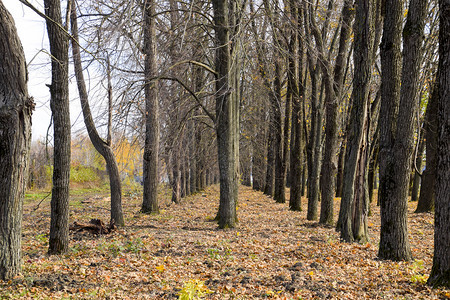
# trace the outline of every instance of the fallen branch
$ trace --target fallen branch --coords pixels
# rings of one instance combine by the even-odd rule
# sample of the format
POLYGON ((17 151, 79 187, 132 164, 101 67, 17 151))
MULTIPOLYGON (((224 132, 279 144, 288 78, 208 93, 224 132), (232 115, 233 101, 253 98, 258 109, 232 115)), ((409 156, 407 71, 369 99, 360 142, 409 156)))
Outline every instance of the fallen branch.
POLYGON ((107 227, 104 223, 104 222, 99 219, 91 219, 88 224, 84 223, 79 223, 75 221, 69 228, 70 230, 79 232, 82 231, 88 231, 94 234, 108 234, 112 232, 112 231, 116 229, 114 222, 111 222, 107 227))

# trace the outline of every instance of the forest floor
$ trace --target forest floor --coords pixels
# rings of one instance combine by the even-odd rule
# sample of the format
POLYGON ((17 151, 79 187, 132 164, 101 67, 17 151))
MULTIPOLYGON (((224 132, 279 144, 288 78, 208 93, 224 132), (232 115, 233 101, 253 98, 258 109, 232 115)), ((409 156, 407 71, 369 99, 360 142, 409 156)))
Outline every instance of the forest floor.
MULTIPOLYGON (((160 215, 147 215, 138 213, 141 202, 140 193, 126 192, 123 201, 126 226, 104 235, 70 231, 70 250, 66 255, 47 256, 50 209, 49 197, 40 203, 43 195, 26 198, 24 208, 23 249, 23 274, 8 282, 0 281, 0 298, 64 299, 177 299, 179 295, 187 296, 189 292, 208 299, 258 299, 265 298, 288 299, 449 299, 450 290, 428 288, 425 283, 431 268, 433 251, 433 214, 414 214, 415 203, 410 203, 408 215, 409 234, 414 260, 409 262, 390 262, 377 259, 380 223, 379 208, 373 203, 369 226, 371 241, 366 244, 350 244, 341 242, 335 228, 318 226, 317 222, 306 221, 306 202, 303 198, 303 212, 290 212, 287 204, 278 204, 272 199, 247 187, 240 187, 238 213, 239 223, 236 229, 219 230, 213 220, 218 209, 219 188, 216 184, 203 192, 186 198, 181 204, 171 204, 168 190, 160 193, 160 215)), ((100 191, 81 191, 71 196, 70 209, 70 222, 88 223, 91 217, 109 221, 109 197, 100 191)), ((340 198, 335 199, 335 215, 337 219, 340 198)))

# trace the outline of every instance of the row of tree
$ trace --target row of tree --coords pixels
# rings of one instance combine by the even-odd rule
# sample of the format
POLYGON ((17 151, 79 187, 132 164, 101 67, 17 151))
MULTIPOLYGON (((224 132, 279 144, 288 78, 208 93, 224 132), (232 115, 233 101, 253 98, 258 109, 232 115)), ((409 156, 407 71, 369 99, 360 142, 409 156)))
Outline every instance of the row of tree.
MULTIPOLYGON (((236 211, 239 180, 273 197, 278 202, 285 203, 285 186, 291 187, 289 206, 294 211, 301 210, 301 198, 306 188, 308 202, 307 219, 334 226, 333 206, 335 194, 342 197, 337 227, 344 242, 365 242, 368 238, 367 227, 369 204, 379 168, 378 200, 381 207, 380 259, 411 260, 407 226, 407 204, 410 182, 414 182, 413 197, 417 198, 421 156, 426 144, 426 170, 423 174, 418 211, 430 210, 436 194, 436 226, 434 267, 428 283, 435 285, 449 285, 449 165, 448 91, 449 87, 448 45, 449 5, 445 2, 412 0, 407 3, 400 0, 287 1, 217 0, 192 2, 140 0, 130 1, 106 0, 78 3, 68 0, 64 22, 59 0, 45 0, 45 12, 41 13, 26 0, 19 0, 46 18, 52 61, 51 104, 54 128, 54 163, 49 254, 66 252, 68 245, 68 194, 70 163, 70 130, 68 88, 69 42, 87 131, 94 146, 105 159, 111 186, 111 221, 120 226, 124 225, 121 203, 121 182, 112 147, 112 131, 140 139, 143 150, 143 194, 142 213, 158 213, 157 187, 159 180, 159 162, 164 159, 175 202, 204 187, 210 177, 220 180, 220 203, 217 217, 220 228, 235 227, 237 219, 236 211), (83 72, 83 63, 103 76, 108 112, 96 113, 105 117, 106 139, 102 138, 94 122, 83 72)), ((9 129, 8 142, 2 145, 2 170, 10 172, 1 178, 12 178, 0 203, 2 237, 0 247, 0 277, 9 278, 20 269, 21 200, 23 196, 30 136, 29 123, 33 103, 26 90, 26 70, 21 47, 10 16, 0 4, 4 40, 6 57, 0 64, 6 69, 21 71, 14 74, 5 73, 1 76, 4 99, 0 99, 2 113, 15 120, 1 125, 3 136, 9 129)))

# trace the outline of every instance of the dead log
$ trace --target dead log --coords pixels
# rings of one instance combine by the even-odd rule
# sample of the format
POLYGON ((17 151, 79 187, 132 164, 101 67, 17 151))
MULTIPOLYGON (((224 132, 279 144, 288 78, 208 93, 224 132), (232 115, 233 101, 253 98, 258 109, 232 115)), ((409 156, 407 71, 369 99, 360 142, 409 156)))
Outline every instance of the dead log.
POLYGON ((72 231, 80 232, 83 231, 88 231, 94 234, 108 234, 112 232, 112 231, 116 229, 114 222, 111 222, 107 227, 104 222, 99 219, 92 219, 87 223, 79 223, 75 221, 69 228, 72 231))

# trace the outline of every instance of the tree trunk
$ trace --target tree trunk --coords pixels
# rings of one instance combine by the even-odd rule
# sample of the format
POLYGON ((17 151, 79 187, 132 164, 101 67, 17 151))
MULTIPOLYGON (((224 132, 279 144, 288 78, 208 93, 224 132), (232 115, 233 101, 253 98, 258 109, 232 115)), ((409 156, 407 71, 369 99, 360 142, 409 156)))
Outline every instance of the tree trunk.
MULTIPOLYGON (((199 166, 199 156, 201 136, 200 132, 201 128, 201 124, 198 122, 194 122, 195 118, 191 122, 192 126, 192 130, 189 131, 190 140, 189 147, 191 161, 190 162, 191 169, 190 182, 190 189, 192 194, 197 193, 200 189, 199 190, 198 180, 200 171, 199 166)), ((198 66, 194 66, 194 85, 195 93, 200 93, 203 87, 203 70, 198 66)), ((197 108, 193 113, 196 117, 199 113, 199 110, 197 108)))
POLYGON ((274 164, 275 160, 274 145, 274 139, 275 141, 274 133, 274 129, 272 125, 273 121, 272 122, 273 117, 271 113, 269 113, 271 121, 269 121, 268 130, 267 152, 266 171, 264 190, 264 194, 269 196, 273 196, 274 192, 274 164))
MULTIPOLYGON (((334 205, 334 198, 336 191, 336 183, 337 163, 336 158, 338 133, 339 129, 338 119, 339 107, 341 95, 341 90, 343 85, 346 56, 348 51, 350 35, 351 32, 350 27, 353 19, 352 4, 350 0, 346 0, 342 9, 342 22, 338 53, 334 70, 333 83, 331 77, 331 67, 329 62, 321 64, 324 66, 328 65, 322 72, 324 77, 326 94, 325 107, 326 105, 326 125, 325 132, 326 136, 322 170, 322 197, 320 219, 320 223, 324 224, 333 225, 334 221, 333 215, 334 205)), ((320 45, 323 60, 325 59, 324 54, 323 43, 315 42, 320 45)), ((320 40, 316 32, 316 40, 320 40)))
POLYGON ((111 147, 112 143, 112 123, 113 103, 113 91, 111 79, 111 66, 109 56, 109 54, 107 54, 107 84, 108 104, 108 113, 107 134, 107 138, 106 142, 109 147, 111 147))
POLYGON ((196 154, 197 152, 196 159, 196 175, 197 173, 196 182, 196 190, 199 191, 203 191, 205 187, 206 183, 205 170, 205 165, 204 161, 205 155, 204 143, 202 143, 202 136, 203 128, 200 126, 198 126, 196 132, 195 141, 196 139, 196 154))
POLYGON ((353 242, 356 238, 358 242, 368 240, 367 231, 363 229, 367 227, 367 213, 366 209, 368 200, 365 196, 365 185, 366 165, 368 149, 367 137, 368 131, 368 109, 369 93, 372 65, 372 52, 373 26, 372 22, 373 18, 373 1, 369 0, 362 0, 356 2, 356 15, 354 27, 355 36, 353 58, 355 65, 355 69, 353 95, 353 99, 350 116, 350 123, 347 135, 346 153, 343 177, 343 191, 337 228, 341 233, 341 238, 347 242, 353 242), (359 224, 354 224, 355 220, 359 224))
MULTIPOLYGON (((110 182, 111 204, 111 224, 114 224, 118 226, 124 226, 124 220, 122 211, 121 192, 121 184, 118 167, 116 161, 113 151, 107 141, 103 140, 98 133, 93 120, 88 100, 88 95, 83 74, 80 52, 77 21, 75 2, 72 2, 71 17, 71 24, 73 40, 72 41, 72 54, 74 62, 75 75, 77 83, 78 89, 85 125, 90 139, 95 148, 105 160, 108 172, 110 182)), ((108 136, 110 141, 111 137, 109 132, 108 136)))
POLYGON ((430 212, 434 209, 435 195, 436 167, 437 169, 437 140, 438 136, 437 134, 438 126, 437 122, 438 114, 439 92, 439 78, 437 78, 434 85, 432 93, 427 106, 425 121, 426 156, 426 168, 422 174, 420 193, 416 210, 415 213, 430 212))
POLYGON ((12 17, 0 1, 0 115, 0 229, 0 280, 8 280, 20 273, 22 261, 21 256, 22 224, 22 208, 28 173, 31 136, 31 116, 34 106, 33 99, 28 95, 27 84, 27 73, 25 57, 12 17))
POLYGON ((439 45, 439 95, 438 140, 437 158, 438 158, 436 182, 436 200, 435 219, 434 252, 433 264, 428 284, 434 286, 443 286, 450 289, 450 100, 450 3, 446 0, 440 0, 440 22, 439 45))
MULTIPOLYGON (((281 158, 280 165, 280 169, 277 176, 278 180, 276 180, 276 187, 275 191, 274 198, 278 203, 285 203, 286 201, 285 197, 286 177, 287 166, 289 151, 289 137, 290 133, 291 113, 291 104, 294 93, 295 87, 294 89, 295 82, 293 80, 290 88, 288 84, 288 91, 286 96, 285 109, 285 113, 282 145, 280 145, 281 158)), ((290 56, 294 55, 293 51, 290 49, 290 56)), ((280 91, 280 100, 281 98, 281 89, 280 91)), ((295 39, 292 43, 296 43, 295 39)), ((293 69, 295 72, 295 67, 293 69)), ((280 85, 281 88, 281 82, 280 85)))
POLYGON ((190 184, 190 167, 189 160, 190 158, 186 155, 184 159, 185 160, 184 167, 184 173, 185 171, 184 179, 185 193, 185 197, 191 195, 190 184))
MULTIPOLYGON (((282 105, 281 91, 282 87, 282 70, 282 64, 277 57, 275 64, 274 94, 271 98, 272 110, 274 114, 274 136, 275 134, 274 143, 275 163, 274 178, 275 176, 274 191, 274 200, 279 203, 285 203, 285 172, 283 172, 283 164, 285 165, 283 154, 283 132, 282 113, 281 109, 282 105)), ((276 55, 278 58, 279 54, 278 51, 275 51, 276 55)), ((282 45, 278 45, 279 47, 282 45)))
MULTIPOLYGON (((291 185, 289 204, 290 210, 297 211, 301 211, 302 184, 303 164, 303 123, 302 102, 304 101, 305 93, 305 88, 302 81, 303 73, 303 65, 304 51, 303 40, 299 38, 294 30, 291 34, 293 40, 297 41, 298 49, 298 61, 296 62, 293 60, 296 56, 295 44, 291 50, 293 58, 289 60, 289 77, 294 92, 292 101, 291 142, 292 146, 291 151, 290 163, 291 185), (298 79, 298 88, 295 86, 296 76, 298 79)), ((298 23, 298 16, 302 14, 298 12, 302 7, 296 7, 295 1, 290 1, 292 13, 293 24, 298 23)), ((297 27, 299 33, 302 32, 303 26, 299 23, 297 27)))
POLYGON ((360 156, 357 162, 356 174, 354 180, 354 203, 352 209, 352 228, 353 240, 361 243, 365 243, 369 241, 368 227, 369 205, 368 180, 368 167, 370 155, 369 152, 370 144, 368 140, 370 128, 369 122, 368 111, 363 118, 365 121, 362 128, 363 132, 362 140, 360 146, 360 156))
POLYGON ((402 1, 386 1, 386 17, 381 51, 382 57, 382 99, 380 115, 380 185, 381 221, 379 255, 380 259, 401 260, 412 260, 408 237, 407 222, 407 203, 409 180, 413 147, 414 120, 418 105, 418 77, 421 58, 426 2, 421 0, 411 0, 403 33, 403 61, 401 81, 400 102, 397 98, 400 86, 399 77, 400 49, 402 14, 402 1), (393 56, 389 57, 391 52, 393 56), (393 86, 389 86, 392 82, 393 86))
POLYGON ((212 0, 214 14, 216 57, 216 71, 217 71, 215 100, 216 100, 216 130, 218 146, 218 157, 220 176, 220 199, 218 216, 219 218, 219 228, 234 228, 237 220, 236 209, 238 190, 239 134, 239 101, 237 93, 238 87, 236 84, 236 70, 238 63, 236 60, 236 54, 239 50, 239 42, 235 37, 232 51, 230 36, 230 27, 229 13, 237 3, 233 0, 212 0))
MULTIPOLYGON (((303 161, 302 164, 303 164, 302 171, 301 192, 301 195, 302 197, 305 196, 306 185, 307 171, 305 165, 305 161, 303 161)), ((304 141, 302 141, 302 142, 304 146, 304 141)), ((305 147, 303 146, 302 146, 303 148, 305 147)))
POLYGON ((406 199, 393 199, 389 196, 398 183, 399 178, 394 178, 395 175, 392 164, 392 147, 394 140, 394 132, 393 123, 397 116, 398 112, 400 93, 400 71, 401 55, 400 51, 402 16, 402 1, 396 0, 390 0, 385 3, 385 16, 382 42, 380 46, 381 66, 382 75, 381 82, 381 98, 380 116, 379 120, 380 124, 380 150, 379 154, 380 164, 379 168, 380 184, 378 195, 381 208, 381 221, 380 246, 378 255, 383 259, 402 260, 407 260, 411 259, 411 255, 407 233, 406 220, 405 216, 406 210, 406 199))
POLYGON ((207 168, 205 174, 206 183, 206 187, 210 186, 212 183, 211 176, 212 172, 211 174, 211 169, 209 168, 207 168))
POLYGON ((60 27, 62 23, 60 0, 44 0, 45 14, 50 18, 46 20, 51 56, 52 54, 52 81, 50 87, 50 105, 53 117, 54 139, 54 157, 51 206, 51 216, 49 246, 49 254, 60 254, 68 251, 69 241, 69 191, 70 171, 71 149, 71 128, 69 108, 68 65, 68 52, 69 40, 63 28, 60 27))
MULTIPOLYGON (((418 169, 419 173, 422 168, 423 153, 424 151, 425 146, 425 142, 422 136, 421 134, 421 136, 417 150, 417 156, 415 159, 415 165, 413 168, 413 184, 411 194, 411 201, 418 201, 420 183, 421 181, 421 175, 417 173, 418 169)), ((424 129, 423 131, 421 128, 422 134, 423 134, 424 129)))
POLYGON ((369 202, 372 203, 373 199, 373 192, 376 187, 375 188, 376 182, 376 171, 378 163, 378 144, 377 142, 374 146, 373 152, 371 156, 369 164, 368 177, 368 186, 369 198, 369 202))
POLYGON ((336 176, 336 197, 342 197, 343 187, 343 173, 345 161, 344 158, 345 158, 346 140, 347 139, 343 139, 341 144, 340 147, 338 159, 338 164, 337 168, 338 168, 336 176))
POLYGON ((185 171, 185 165, 183 157, 180 156, 180 170, 179 168, 180 174, 180 188, 181 186, 180 193, 180 197, 183 198, 186 196, 186 187, 185 182, 186 184, 185 171))
POLYGON ((143 158, 143 174, 144 178, 143 195, 143 200, 141 212, 146 213, 159 213, 159 209, 157 195, 157 189, 159 180, 158 171, 159 141, 159 110, 157 84, 153 78, 157 74, 156 59, 156 29, 155 10, 156 3, 152 0, 144 2, 144 28, 145 76, 144 84, 145 100, 145 123, 146 127, 145 134, 145 142, 143 158))
MULTIPOLYGON (((317 95, 312 97, 316 98, 319 107, 316 107, 316 123, 314 127, 314 132, 312 132, 310 136, 314 135, 313 143, 312 160, 312 169, 310 179, 310 185, 311 193, 308 200, 307 220, 316 220, 318 217, 318 207, 320 196, 320 174, 322 159, 322 141, 323 133, 322 135, 323 119, 323 108, 321 103, 319 105, 320 101, 317 95)), ((311 83, 313 87, 315 83, 311 83)))
MULTIPOLYGON (((323 105, 318 96, 317 86, 318 82, 318 68, 313 66, 312 55, 308 49, 307 54, 309 71, 311 79, 311 126, 307 148, 308 164, 308 183, 307 194, 308 198, 307 219, 310 220, 316 220, 318 213, 317 211, 320 195, 319 179, 320 175, 322 151, 322 138, 323 116, 323 105)), ((305 34, 309 35, 307 30, 305 34)))
POLYGON ((195 194, 197 191, 196 178, 197 180, 197 164, 196 155, 197 157, 195 146, 195 134, 196 130, 198 130, 195 125, 196 124, 192 124, 193 129, 189 132, 190 144, 189 142, 190 162, 190 190, 191 194, 195 194))
MULTIPOLYGON (((318 95, 319 73, 319 67, 313 59, 315 55, 308 42, 305 44, 308 48, 307 52, 308 66, 311 82, 311 125, 309 139, 307 147, 308 165, 308 190, 307 188, 308 199, 307 220, 316 220, 318 216, 318 207, 320 195, 320 188, 319 183, 321 166, 322 150, 322 141, 323 113, 323 103, 318 95)), ((304 20, 305 35, 310 36, 309 24, 305 7, 303 10, 304 20)))
POLYGON ((172 160, 171 158, 172 166, 172 178, 171 182, 172 188, 172 196, 171 201, 178 204, 180 202, 181 194, 181 179, 180 166, 178 153, 177 149, 172 149, 172 160))

